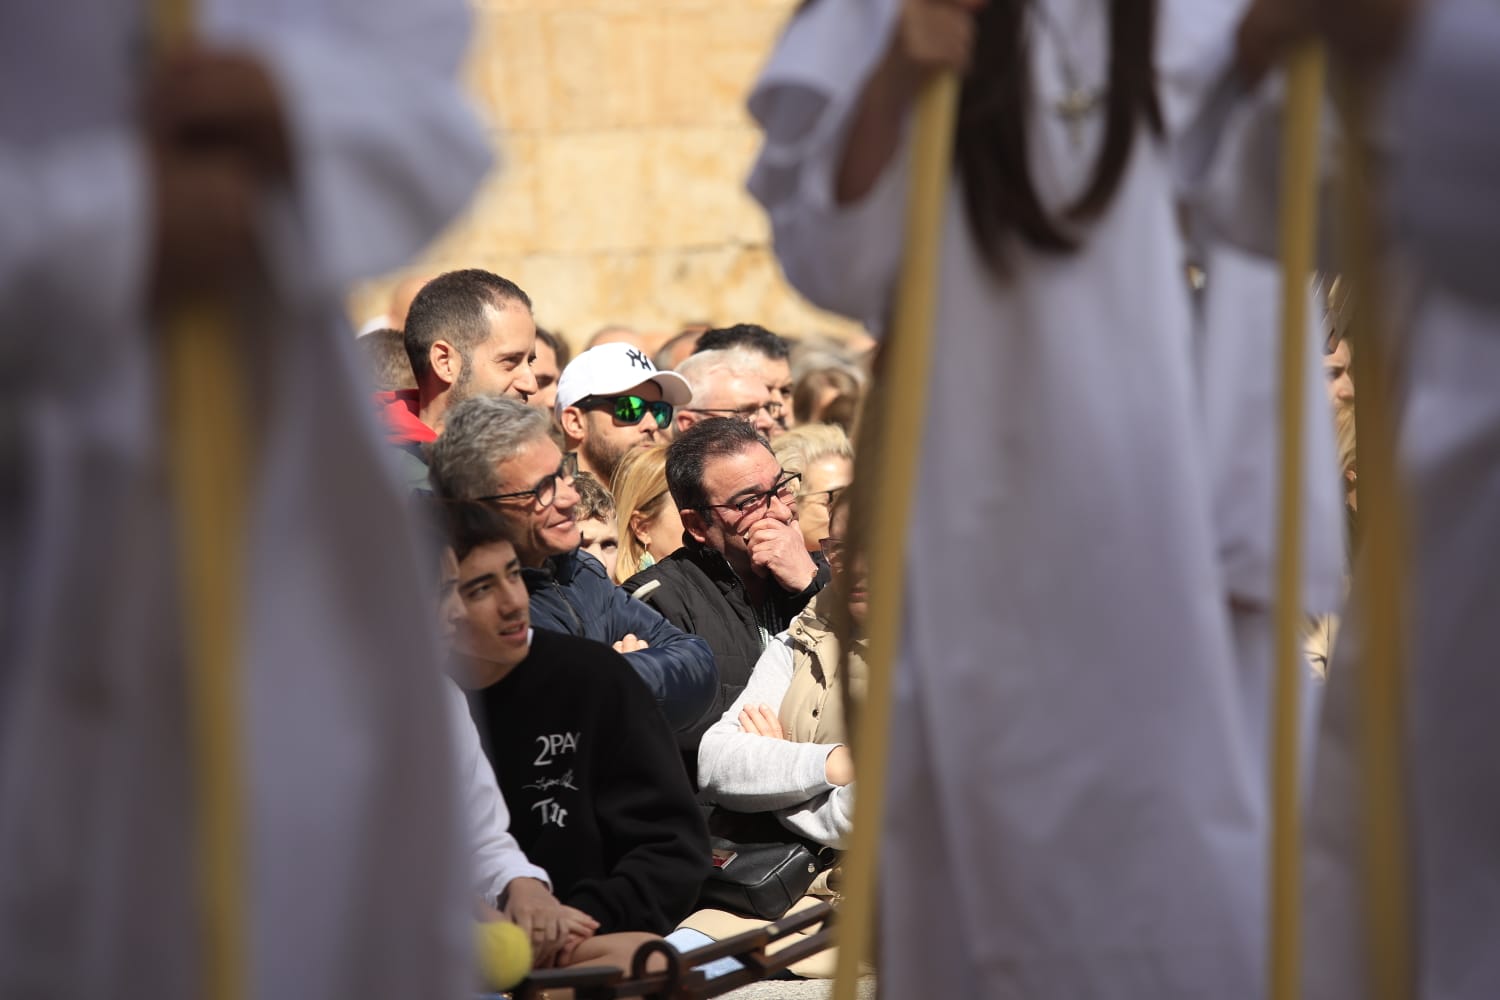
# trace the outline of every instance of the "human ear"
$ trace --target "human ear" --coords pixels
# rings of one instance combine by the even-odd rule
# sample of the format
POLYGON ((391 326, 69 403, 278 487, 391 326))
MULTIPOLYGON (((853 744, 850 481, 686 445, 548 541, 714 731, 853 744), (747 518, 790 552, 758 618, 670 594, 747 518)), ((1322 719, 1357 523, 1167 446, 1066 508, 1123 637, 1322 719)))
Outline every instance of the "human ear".
POLYGON ((449 342, 439 339, 433 343, 429 351, 429 367, 444 383, 451 386, 457 382, 462 372, 463 360, 456 348, 449 342))
POLYGON ((649 531, 647 530, 652 519, 639 510, 629 516, 627 527, 629 533, 639 545, 649 548, 651 539, 649 531))
POLYGON ((585 436, 585 417, 583 411, 576 407, 569 406, 563 409, 558 420, 566 437, 571 441, 582 441, 585 436))
POLYGON ((680 514, 685 530, 700 544, 707 544, 708 525, 701 512, 694 510, 683 510, 680 514))

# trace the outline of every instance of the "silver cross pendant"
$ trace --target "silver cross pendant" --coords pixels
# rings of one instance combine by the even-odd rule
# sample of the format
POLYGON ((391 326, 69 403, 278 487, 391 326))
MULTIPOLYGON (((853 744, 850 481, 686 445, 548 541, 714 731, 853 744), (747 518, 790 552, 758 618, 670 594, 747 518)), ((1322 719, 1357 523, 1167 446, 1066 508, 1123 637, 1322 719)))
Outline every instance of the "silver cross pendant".
POLYGON ((1081 148, 1083 143, 1082 126, 1099 104, 1099 92, 1079 87, 1071 87, 1054 105, 1054 110, 1064 121, 1069 132, 1070 140, 1075 149, 1081 148))

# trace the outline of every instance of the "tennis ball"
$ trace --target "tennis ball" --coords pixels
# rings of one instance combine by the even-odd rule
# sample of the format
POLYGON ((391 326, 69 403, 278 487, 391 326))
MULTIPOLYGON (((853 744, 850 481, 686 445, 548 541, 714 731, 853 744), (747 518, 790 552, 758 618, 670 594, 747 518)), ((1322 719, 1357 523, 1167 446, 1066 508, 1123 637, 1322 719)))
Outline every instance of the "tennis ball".
POLYGON ((524 931, 515 923, 495 921, 479 923, 476 927, 477 958, 482 980, 489 989, 496 991, 506 991, 520 983, 532 970, 532 953, 530 943, 524 931))

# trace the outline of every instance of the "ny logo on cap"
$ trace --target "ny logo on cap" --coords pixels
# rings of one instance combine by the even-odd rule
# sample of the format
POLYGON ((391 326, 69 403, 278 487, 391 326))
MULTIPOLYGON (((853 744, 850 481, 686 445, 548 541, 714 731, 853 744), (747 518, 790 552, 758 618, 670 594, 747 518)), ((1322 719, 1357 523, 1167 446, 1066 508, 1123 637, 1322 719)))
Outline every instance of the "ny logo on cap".
POLYGON ((637 348, 631 348, 626 352, 626 356, 630 361, 633 367, 639 367, 648 371, 655 370, 650 360, 644 352, 637 348))

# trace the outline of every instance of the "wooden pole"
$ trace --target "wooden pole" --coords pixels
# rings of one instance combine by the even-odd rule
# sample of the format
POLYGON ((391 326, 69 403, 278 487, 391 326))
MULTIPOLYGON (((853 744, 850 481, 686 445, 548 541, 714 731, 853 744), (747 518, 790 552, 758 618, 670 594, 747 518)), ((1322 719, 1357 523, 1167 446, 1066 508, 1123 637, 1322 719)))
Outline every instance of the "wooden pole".
MULTIPOLYGON (((165 321, 164 358, 167 452, 174 509, 193 764, 197 895, 199 904, 203 995, 214 1000, 238 1000, 247 993, 246 937, 242 919, 245 865, 238 695, 243 573, 250 460, 250 433, 240 359, 235 356, 232 319, 220 303, 173 304, 165 321)), ((192 0, 156 0, 153 11, 155 50, 167 53, 192 39, 194 21, 192 0)))
POLYGON ((886 394, 882 411, 861 448, 861 462, 874 466, 875 475, 863 478, 855 518, 870 571, 866 696, 857 714, 854 749, 858 787, 850 845, 843 862, 846 890, 838 921, 838 956, 834 1000, 854 1000, 860 968, 873 939, 879 845, 885 798, 885 782, 895 663, 900 651, 907 535, 925 418, 931 356, 931 336, 959 91, 958 76, 947 72, 927 82, 916 105, 905 232, 905 249, 892 324, 883 345, 882 371, 899 371, 911 391, 886 394))
POLYGON ((1369 99, 1362 84, 1355 82, 1343 94, 1346 146, 1341 235, 1359 333, 1353 363, 1359 391, 1356 412, 1361 532, 1353 600, 1362 624, 1360 661, 1350 666, 1356 671, 1358 767, 1368 979, 1371 1000, 1408 1000, 1415 995, 1406 768, 1407 736, 1403 658, 1407 640, 1405 589, 1407 519, 1397 471, 1393 358, 1382 293, 1381 238, 1373 205, 1368 135, 1369 99))
POLYGON ((1281 267, 1281 379, 1280 464, 1278 504, 1278 573, 1275 633, 1274 709, 1270 767, 1272 807, 1269 926, 1270 996, 1275 1000, 1297 1000, 1301 984, 1301 886, 1300 691, 1306 671, 1302 647, 1302 503, 1304 458, 1307 290, 1315 264, 1318 179, 1318 135, 1325 74, 1324 54, 1320 46, 1305 42, 1288 56, 1281 174, 1279 232, 1281 267))

